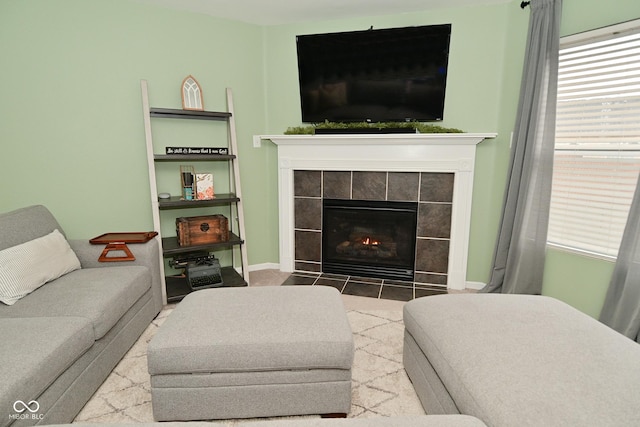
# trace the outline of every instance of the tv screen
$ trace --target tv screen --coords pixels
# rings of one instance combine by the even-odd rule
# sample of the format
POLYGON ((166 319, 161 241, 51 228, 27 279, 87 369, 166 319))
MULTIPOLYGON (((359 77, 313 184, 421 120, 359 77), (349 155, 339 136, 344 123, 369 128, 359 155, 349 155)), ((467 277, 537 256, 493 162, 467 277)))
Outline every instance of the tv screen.
POLYGON ((358 121, 377 122, 400 121, 431 121, 442 120, 443 116, 451 24, 435 25, 308 35, 297 35, 297 48, 302 120, 307 123, 316 123, 325 121, 348 122, 358 121))

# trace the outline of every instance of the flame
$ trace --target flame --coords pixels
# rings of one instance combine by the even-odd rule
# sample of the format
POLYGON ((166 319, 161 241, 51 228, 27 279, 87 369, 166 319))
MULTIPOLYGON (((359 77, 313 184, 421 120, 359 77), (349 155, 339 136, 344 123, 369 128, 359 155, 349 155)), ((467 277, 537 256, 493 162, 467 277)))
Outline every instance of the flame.
POLYGON ((380 242, 376 240, 372 239, 368 236, 362 240, 362 244, 367 245, 376 246, 380 244, 380 242))

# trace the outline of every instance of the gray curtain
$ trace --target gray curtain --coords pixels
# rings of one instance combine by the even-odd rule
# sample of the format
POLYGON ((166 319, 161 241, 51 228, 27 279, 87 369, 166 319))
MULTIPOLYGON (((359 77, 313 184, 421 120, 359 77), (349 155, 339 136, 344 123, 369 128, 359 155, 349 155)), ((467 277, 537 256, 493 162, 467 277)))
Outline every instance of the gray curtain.
POLYGON ((491 277, 483 292, 491 292, 537 294, 541 293, 548 224, 554 148, 559 40, 559 31, 563 0, 531 0, 531 6, 528 37, 517 117, 513 136, 511 156, 500 229, 494 255, 491 277))
POLYGON ((601 321, 619 332, 640 343, 640 177, 639 177, 620 247, 615 267, 609 286, 605 301, 600 317, 601 321))

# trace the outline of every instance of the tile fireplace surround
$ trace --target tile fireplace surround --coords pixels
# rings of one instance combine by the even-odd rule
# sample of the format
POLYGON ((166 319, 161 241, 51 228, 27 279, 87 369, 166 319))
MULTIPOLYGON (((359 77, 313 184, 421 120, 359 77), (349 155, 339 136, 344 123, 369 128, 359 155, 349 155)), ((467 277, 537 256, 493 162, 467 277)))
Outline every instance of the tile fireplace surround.
POLYGON ((476 145, 486 138, 494 138, 496 134, 401 134, 291 135, 261 136, 278 145, 279 191, 279 218, 280 270, 285 272, 300 271, 321 271, 320 255, 321 249, 321 206, 323 197, 370 200, 392 200, 415 201, 419 203, 418 226, 414 283, 445 285, 450 289, 465 289, 473 181, 476 145))

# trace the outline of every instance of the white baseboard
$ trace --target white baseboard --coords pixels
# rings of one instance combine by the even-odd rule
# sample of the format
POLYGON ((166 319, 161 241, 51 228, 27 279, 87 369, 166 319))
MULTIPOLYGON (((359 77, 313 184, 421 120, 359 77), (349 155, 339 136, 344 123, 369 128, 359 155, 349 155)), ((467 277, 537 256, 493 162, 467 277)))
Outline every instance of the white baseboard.
POLYGON ((262 263, 264 264, 259 264, 249 265, 248 268, 249 272, 265 270, 271 269, 275 269, 279 270, 280 268, 280 264, 278 263, 262 263))
POLYGON ((465 285, 466 287, 466 289, 479 290, 480 290, 486 286, 486 284, 481 282, 467 281, 465 285))

